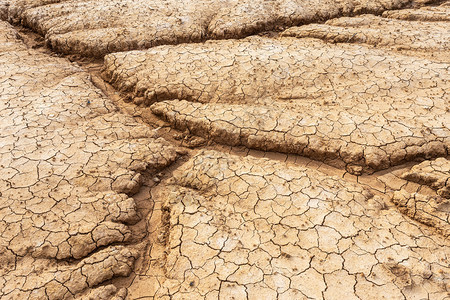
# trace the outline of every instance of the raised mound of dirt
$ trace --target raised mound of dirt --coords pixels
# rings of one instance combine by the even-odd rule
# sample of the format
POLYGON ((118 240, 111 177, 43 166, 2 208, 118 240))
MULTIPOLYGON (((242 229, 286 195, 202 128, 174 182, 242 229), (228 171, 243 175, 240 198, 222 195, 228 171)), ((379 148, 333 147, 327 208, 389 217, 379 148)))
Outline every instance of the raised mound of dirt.
POLYGON ((229 0, 184 0, 168 1, 164 0, 150 1, 121 0, 103 1, 100 6, 98 1, 25 0, 1 0, 0 5, 0 17, 15 22, 21 22, 44 35, 49 45, 57 52, 77 54, 88 56, 101 56, 113 52, 147 48, 163 44, 176 44, 186 42, 197 42, 207 39, 238 38, 268 30, 274 30, 290 26, 324 20, 339 16, 366 13, 375 13, 379 14, 388 9, 400 8, 412 4, 412 0, 378 0, 374 1, 360 0, 349 1, 331 0, 326 1, 312 0, 283 0, 275 1, 259 0, 255 1, 229 0))
POLYGON ((411 170, 403 174, 402 178, 424 185, 426 185, 436 190, 439 195, 445 198, 450 198, 450 161, 444 158, 439 158, 433 161, 425 161, 411 168, 411 170))
POLYGON ((209 41, 204 44, 188 44, 156 47, 149 50, 111 54, 105 57, 104 78, 121 90, 132 94, 136 103, 153 104, 151 110, 177 128, 228 145, 241 145, 255 149, 299 154, 342 167, 355 174, 383 169, 416 159, 448 155, 450 131, 446 125, 448 116, 450 81, 449 64, 405 56, 391 55, 381 51, 354 45, 330 45, 319 41, 290 38, 277 39, 253 37, 242 40, 209 41), (188 99, 188 102, 170 99, 188 99))
POLYGON ((367 44, 379 48, 386 49, 397 52, 449 63, 450 61, 450 54, 448 50, 450 46, 449 20, 435 21, 408 21, 389 18, 385 18, 372 15, 365 15, 358 17, 347 17, 329 20, 324 24, 315 24, 299 27, 293 27, 283 32, 282 36, 292 36, 302 38, 319 38, 334 43, 352 43, 367 44))
POLYGON ((411 218, 429 226, 433 227, 440 231, 447 239, 450 235, 450 166, 450 162, 444 158, 439 158, 432 161, 426 161, 414 166, 400 177, 404 179, 430 188, 431 189, 424 189, 425 193, 421 192, 409 192, 403 189, 394 193, 392 199, 394 203, 398 206, 399 210, 411 218), (436 195, 431 191, 436 189, 436 195))

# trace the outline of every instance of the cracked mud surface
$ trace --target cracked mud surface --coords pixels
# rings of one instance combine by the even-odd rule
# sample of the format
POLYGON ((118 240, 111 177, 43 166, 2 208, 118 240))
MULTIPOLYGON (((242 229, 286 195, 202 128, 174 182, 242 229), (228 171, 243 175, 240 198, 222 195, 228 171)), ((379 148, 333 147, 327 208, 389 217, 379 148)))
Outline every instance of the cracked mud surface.
POLYGON ((128 196, 137 192, 141 183, 141 171, 163 168, 176 159, 175 149, 163 140, 152 138, 152 132, 148 127, 117 111, 115 107, 89 80, 90 75, 64 59, 54 58, 27 48, 17 36, 17 32, 9 25, 0 22, 1 99, 0 108, 1 123, 0 178, 1 199, 0 244, 0 255, 2 263, 0 285, 0 297, 7 299, 41 299, 45 297, 59 299, 82 292, 116 276, 126 276, 130 274, 135 256, 131 250, 121 245, 130 239, 131 233, 127 225, 135 223, 139 220, 134 200, 128 196), (79 260, 72 263, 65 259, 79 260))
POLYGON ((411 170, 402 175, 404 179, 415 182, 420 184, 427 185, 436 190, 437 190, 437 194, 445 198, 450 198, 450 161, 444 158, 439 158, 433 161, 426 161, 415 166, 411 168, 411 170))
POLYGON ((170 1, 160 0, 151 2, 128 0, 113 0, 98 5, 98 1, 25 0, 1 0, 0 5, 0 17, 25 24, 44 35, 52 48, 59 52, 80 54, 90 56, 100 56, 113 52, 147 48, 163 44, 175 44, 185 42, 197 42, 207 39, 238 38, 264 31, 333 18, 342 15, 350 15, 364 13, 380 13, 386 10, 404 7, 411 4, 411 0, 383 0, 371 1, 363 0, 347 1, 333 0, 327 1, 311 0, 307 1, 293 0, 269 1, 263 0, 253 1, 231 0, 170 1))
POLYGON ((450 81, 449 64, 398 55, 389 55, 384 52, 354 45, 329 45, 318 41, 289 38, 274 39, 253 37, 243 40, 211 41, 201 45, 189 44, 156 47, 149 50, 111 54, 105 57, 104 77, 119 89, 133 93, 136 103, 151 104, 151 110, 177 128, 229 145, 242 145, 253 149, 294 153, 324 161, 357 174, 383 169, 419 158, 428 158, 449 155, 449 140, 448 117, 450 81))
POLYGON ((318 172, 261 159, 232 156, 216 152, 205 152, 196 156, 176 171, 168 186, 157 192, 170 209, 170 229, 166 270, 168 279, 162 287, 160 297, 167 293, 174 299, 283 299, 321 298, 336 299, 340 296, 350 299, 357 298, 398 299, 416 297, 442 300, 447 297, 449 274, 448 262, 449 248, 448 240, 433 233, 410 221, 395 209, 384 209, 383 199, 358 186, 318 172))
POLYGON ((355 43, 366 44, 395 51, 401 53, 422 57, 444 62, 450 62, 450 55, 448 50, 450 46, 450 36, 448 27, 449 25, 448 20, 431 22, 432 21, 412 21, 395 19, 396 15, 382 14, 388 18, 371 15, 364 15, 360 17, 332 19, 324 24, 312 24, 308 26, 297 27, 293 27, 283 32, 283 36, 291 36, 301 38, 319 38, 334 43, 355 43))
POLYGON ((189 1, 115 1, 0 0, 0 20, 0 33, 0 299, 449 299, 450 295, 450 95, 450 1, 337 1, 189 1))

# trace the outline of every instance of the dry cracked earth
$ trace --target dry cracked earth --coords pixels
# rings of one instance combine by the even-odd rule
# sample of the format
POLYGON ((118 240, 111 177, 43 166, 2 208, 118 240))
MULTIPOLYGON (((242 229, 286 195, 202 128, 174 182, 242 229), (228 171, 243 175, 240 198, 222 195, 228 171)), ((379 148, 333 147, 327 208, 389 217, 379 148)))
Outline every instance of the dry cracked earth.
POLYGON ((450 1, 414 0, 179 0, 0 0, 0 299, 168 299, 415 299, 450 300, 450 1))

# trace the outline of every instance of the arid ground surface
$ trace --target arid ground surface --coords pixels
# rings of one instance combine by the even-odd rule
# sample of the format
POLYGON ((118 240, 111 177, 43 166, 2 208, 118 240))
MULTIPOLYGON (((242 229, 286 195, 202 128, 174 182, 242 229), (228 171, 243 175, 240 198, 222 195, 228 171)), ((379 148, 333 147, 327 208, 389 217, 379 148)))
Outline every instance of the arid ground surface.
POLYGON ((155 0, 0 0, 0 299, 168 299, 341 299, 450 299, 450 1, 368 0, 155 0))

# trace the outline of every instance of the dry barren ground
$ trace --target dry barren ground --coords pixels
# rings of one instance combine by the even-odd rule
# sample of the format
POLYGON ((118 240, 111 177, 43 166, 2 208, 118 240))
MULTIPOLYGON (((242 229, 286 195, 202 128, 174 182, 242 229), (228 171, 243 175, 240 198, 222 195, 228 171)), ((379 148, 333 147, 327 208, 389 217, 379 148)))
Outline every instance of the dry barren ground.
POLYGON ((377 0, 195 1, 152 1, 0 0, 0 61, 0 299, 396 299, 450 299, 450 1, 377 0))
MULTIPOLYGON (((139 219, 134 200, 128 196, 138 192, 141 183, 141 172, 159 169, 168 165, 176 159, 175 149, 162 139, 153 138, 154 134, 148 127, 117 111, 115 107, 89 80, 90 75, 63 59, 50 57, 28 48, 18 39, 17 32, 6 23, 1 23, 0 49, 1 73, 1 95, 0 114, 1 118, 0 183, 1 194, 0 249, 1 266, 0 297, 7 299, 60 299, 78 294, 115 276, 126 276, 130 274, 136 255, 132 249, 121 245, 133 238, 128 225, 136 223, 139 219)), ((98 296, 115 290, 115 286, 107 286, 91 291, 98 296)))
POLYGON ((112 52, 146 48, 162 44, 174 44, 184 42, 198 42, 206 39, 237 38, 263 31, 328 19, 339 16, 366 13, 381 13, 387 9, 400 8, 411 4, 411 0, 378 0, 374 1, 360 0, 345 1, 339 0, 329 0, 325 1, 313 0, 304 1, 300 0, 258 0, 254 1, 242 0, 168 0, 145 1, 123 0, 102 1, 54 0, 0 0, 0 16, 14 22, 20 22, 43 34, 51 47, 59 52, 98 56, 112 52))
MULTIPOLYGON (((169 183, 174 183, 158 192, 170 209, 170 237, 168 241, 167 272, 170 280, 165 283, 163 291, 177 299, 246 299, 300 299, 304 298, 351 299, 397 299, 417 297, 441 299, 446 297, 449 278, 447 232, 439 236, 417 226, 396 210, 383 210, 383 201, 359 186, 303 168, 292 167, 262 159, 236 157, 213 152, 205 152, 196 156, 176 171, 169 183)), ((418 208, 417 214, 425 213, 418 208)))
POLYGON ((353 174, 382 169, 421 157, 430 158, 447 155, 450 144, 448 124, 450 79, 449 64, 387 53, 357 45, 330 45, 317 41, 283 38, 275 39, 252 37, 242 40, 212 41, 201 45, 189 44, 156 47, 149 50, 111 54, 106 57, 104 77, 119 89, 132 92, 135 102, 146 104, 156 103, 151 106, 152 111, 178 128, 230 145, 243 145, 250 148, 299 154, 343 167, 353 174))

